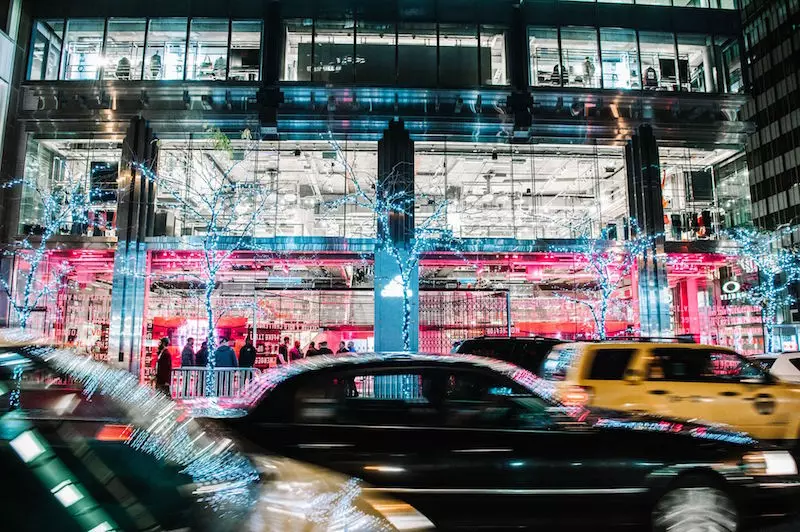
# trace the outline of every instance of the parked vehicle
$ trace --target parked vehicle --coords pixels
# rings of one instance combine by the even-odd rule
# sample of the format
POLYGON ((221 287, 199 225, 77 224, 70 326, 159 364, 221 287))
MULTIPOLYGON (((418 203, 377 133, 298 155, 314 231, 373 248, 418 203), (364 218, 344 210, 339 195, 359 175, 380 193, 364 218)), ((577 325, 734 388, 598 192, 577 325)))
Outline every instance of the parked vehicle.
POLYGON ((785 382, 800 383, 800 352, 786 352, 782 353, 757 355, 752 358, 776 377, 785 382))
POLYGON ((800 387, 779 381, 755 363, 727 348, 696 344, 648 342, 577 343, 556 346, 542 365, 541 376, 555 385, 557 397, 569 404, 591 405, 599 407, 728 425, 762 440, 772 441, 784 446, 794 446, 800 432, 800 387))
POLYGON ((484 356, 512 363, 528 370, 534 373, 538 373, 544 359, 554 346, 564 343, 564 341, 558 339, 542 337, 498 337, 484 336, 466 340, 454 346, 452 353, 484 356))
POLYGON ((246 452, 246 446, 191 418, 164 395, 139 385, 135 376, 71 352, 38 345, 18 336, 5 337, 0 332, 0 470, 4 473, 0 489, 1 529, 16 532, 55 530, 62 532, 102 532, 114 530, 273 531, 381 530, 418 530, 430 527, 430 522, 411 507, 382 493, 366 493, 362 481, 315 466, 260 452, 246 452))
POLYGON ((788 452, 763 449, 749 436, 702 425, 565 406, 551 399, 553 385, 516 366, 484 357, 364 354, 309 358, 286 368, 273 368, 255 379, 242 400, 206 401, 188 405, 216 418, 238 437, 243 437, 268 450, 365 479, 375 492, 390 494, 421 510, 439 529, 463 529, 537 527, 556 530, 611 530, 623 525, 650 526, 659 531, 685 532, 713 522, 718 530, 734 531, 765 516, 785 515, 795 510, 800 482, 795 462, 788 452))

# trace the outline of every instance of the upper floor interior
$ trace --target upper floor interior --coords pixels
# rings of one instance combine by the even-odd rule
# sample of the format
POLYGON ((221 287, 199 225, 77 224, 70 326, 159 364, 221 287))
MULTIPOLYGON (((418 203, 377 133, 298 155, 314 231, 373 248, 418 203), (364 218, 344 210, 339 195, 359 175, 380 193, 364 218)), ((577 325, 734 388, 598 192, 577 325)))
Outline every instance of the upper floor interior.
POLYGON ((28 14, 30 40, 25 79, 29 81, 100 81, 112 83, 209 82, 273 85, 277 83, 334 86, 381 86, 427 88, 530 87, 712 93, 739 93, 746 84, 740 49, 739 19, 733 0, 618 0, 597 3, 574 0, 529 2, 441 0, 437 1, 376 3, 307 1, 234 3, 229 6, 159 6, 101 2, 90 9, 75 2, 32 2, 28 14))

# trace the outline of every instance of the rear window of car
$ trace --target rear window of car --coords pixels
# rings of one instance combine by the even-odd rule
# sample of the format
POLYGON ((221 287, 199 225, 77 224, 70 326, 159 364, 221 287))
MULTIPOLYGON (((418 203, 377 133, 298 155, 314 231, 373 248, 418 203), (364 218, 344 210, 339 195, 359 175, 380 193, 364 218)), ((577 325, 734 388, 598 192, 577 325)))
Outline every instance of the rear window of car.
POLYGON ((756 363, 765 369, 769 370, 775 363, 777 359, 778 358, 756 358, 758 359, 753 359, 756 363))
POLYGON ((505 360, 509 360, 511 356, 513 347, 513 342, 506 339, 484 339, 480 340, 466 340, 459 346, 456 352, 462 354, 470 354, 480 356, 499 358, 505 360))
POLYGON ((626 370, 635 352, 635 349, 599 349, 594 352, 592 363, 588 377, 591 380, 622 380, 626 370))
POLYGON ((576 345, 565 344, 556 346, 552 349, 544 361, 539 375, 546 380, 559 381, 565 380, 569 368, 573 362, 580 354, 580 347, 576 345))
POLYGON ((800 357, 796 357, 798 358, 794 358, 790 359, 790 363, 797 369, 800 370, 800 357))

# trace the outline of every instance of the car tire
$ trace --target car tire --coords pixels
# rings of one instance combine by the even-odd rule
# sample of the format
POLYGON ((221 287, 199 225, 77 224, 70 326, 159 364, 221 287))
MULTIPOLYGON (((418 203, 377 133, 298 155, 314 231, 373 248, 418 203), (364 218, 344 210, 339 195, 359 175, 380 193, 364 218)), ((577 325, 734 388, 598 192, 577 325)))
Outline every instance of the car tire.
POLYGON ((712 478, 688 477, 680 480, 665 493, 655 505, 652 515, 652 531, 657 532, 736 532, 739 528, 739 518, 734 502, 729 495, 716 484, 712 478))

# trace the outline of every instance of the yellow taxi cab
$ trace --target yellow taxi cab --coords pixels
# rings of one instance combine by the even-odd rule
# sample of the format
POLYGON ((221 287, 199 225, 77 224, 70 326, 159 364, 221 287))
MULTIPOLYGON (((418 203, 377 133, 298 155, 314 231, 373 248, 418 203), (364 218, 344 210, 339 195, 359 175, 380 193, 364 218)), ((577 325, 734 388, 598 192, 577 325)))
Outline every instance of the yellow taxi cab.
POLYGON ((557 344, 543 362, 540 373, 543 378, 554 383, 556 396, 566 403, 645 413, 673 418, 724 424, 760 439, 793 446, 800 435, 800 386, 782 381, 729 348, 698 344, 645 342, 588 343, 557 344))

